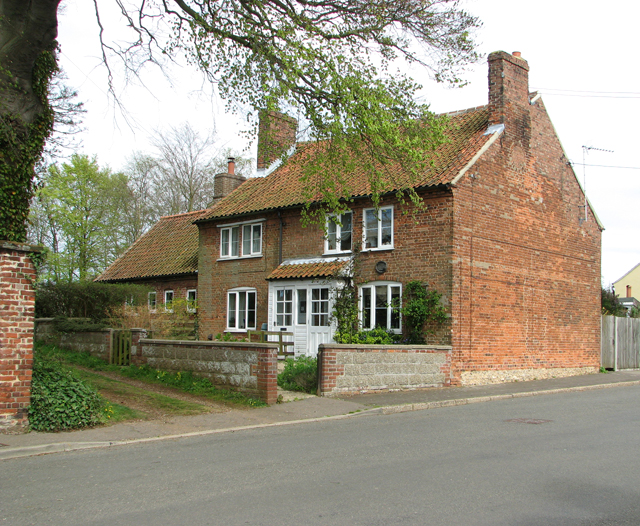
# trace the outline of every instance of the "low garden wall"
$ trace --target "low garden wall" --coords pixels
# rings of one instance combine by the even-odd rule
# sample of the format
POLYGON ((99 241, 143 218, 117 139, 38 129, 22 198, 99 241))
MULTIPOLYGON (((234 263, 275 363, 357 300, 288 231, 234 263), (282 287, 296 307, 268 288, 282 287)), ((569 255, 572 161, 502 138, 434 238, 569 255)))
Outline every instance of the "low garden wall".
POLYGON ((208 378, 217 386, 235 390, 258 397, 268 404, 274 404, 277 400, 277 354, 278 348, 277 344, 237 342, 185 341, 140 339, 138 347, 132 349, 132 362, 139 364, 145 363, 156 369, 167 371, 190 371, 195 375, 208 378))
POLYGON ((422 388, 451 386, 451 346, 362 345, 320 344, 318 355, 318 396, 328 396, 351 392, 367 392, 418 389, 422 388))

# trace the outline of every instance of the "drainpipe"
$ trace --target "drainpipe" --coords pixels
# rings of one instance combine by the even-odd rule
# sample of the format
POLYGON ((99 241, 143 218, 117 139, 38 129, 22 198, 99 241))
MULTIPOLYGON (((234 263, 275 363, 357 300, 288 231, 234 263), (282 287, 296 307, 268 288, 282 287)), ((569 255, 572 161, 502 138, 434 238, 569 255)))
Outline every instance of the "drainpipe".
POLYGON ((283 239, 283 221, 281 211, 279 208, 278 213, 278 217, 280 222, 279 233, 279 261, 278 266, 282 263, 283 239))

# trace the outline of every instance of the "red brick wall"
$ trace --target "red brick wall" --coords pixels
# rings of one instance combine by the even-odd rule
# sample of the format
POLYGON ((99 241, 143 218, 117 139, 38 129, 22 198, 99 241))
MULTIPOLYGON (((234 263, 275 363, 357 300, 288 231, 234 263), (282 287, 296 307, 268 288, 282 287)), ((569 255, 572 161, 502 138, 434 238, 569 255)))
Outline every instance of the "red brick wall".
MULTIPOLYGON (((453 318, 454 376, 464 383, 470 383, 542 377, 546 374, 561 374, 564 368, 572 374, 591 371, 599 366, 600 338, 600 255, 601 230, 591 211, 584 223, 583 194, 563 151, 542 102, 538 100, 534 105, 527 105, 525 119, 522 105, 509 104, 499 117, 505 125, 505 133, 480 159, 454 189, 454 224, 455 246, 452 313, 453 318)), ((505 72, 508 80, 509 68, 517 67, 506 60, 505 72)), ((523 89, 520 82, 513 82, 514 89, 523 89)))
POLYGON ((27 252, 34 250, 31 246, 0 241, 0 431, 18 428, 28 425, 28 408, 30 404, 31 382, 33 359, 33 327, 35 294, 32 284, 35 279, 35 270, 27 252))
POLYGON ((181 300, 186 301, 187 297, 187 290, 193 289, 197 290, 198 282, 198 276, 188 276, 190 277, 160 279, 150 280, 130 281, 133 283, 138 283, 142 285, 148 286, 156 291, 157 295, 157 306, 159 307, 164 304, 164 290, 173 290, 174 294, 174 300, 181 300))
MULTIPOLYGON (((450 192, 441 191, 425 194, 426 211, 415 214, 404 214, 405 206, 394 198, 383 201, 383 205, 394 205, 395 249, 370 252, 362 252, 359 258, 357 283, 377 280, 407 282, 414 279, 420 280, 444 294, 444 301, 448 302, 451 294, 452 222, 452 197, 450 192), (379 261, 387 262, 387 271, 381 275, 376 273, 375 264, 379 261)), ((219 261, 220 230, 215 222, 200 224, 199 281, 199 320, 202 339, 224 332, 226 325, 226 295, 228 290, 237 287, 254 287, 257 291, 257 329, 268 319, 268 282, 264 279, 279 265, 279 242, 280 220, 275 212, 254 215, 255 219, 267 218, 263 225, 263 257, 219 261)), ((282 259, 322 256, 324 249, 323 232, 317 225, 302 227, 299 210, 283 210, 282 214, 283 232, 282 259)), ((363 209, 372 206, 368 200, 358 200, 353 205, 353 240, 362 240, 362 225, 363 209)), ((451 343, 450 326, 446 324, 431 337, 429 343, 451 343)), ((219 224, 227 224, 231 221, 221 220, 219 224)))

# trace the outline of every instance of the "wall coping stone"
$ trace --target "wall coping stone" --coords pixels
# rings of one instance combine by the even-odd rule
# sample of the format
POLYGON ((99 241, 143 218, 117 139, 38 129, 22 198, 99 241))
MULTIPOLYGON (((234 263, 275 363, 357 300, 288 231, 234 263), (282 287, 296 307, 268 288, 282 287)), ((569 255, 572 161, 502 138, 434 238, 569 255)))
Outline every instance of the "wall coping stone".
POLYGON ((392 345, 370 344, 338 344, 324 343, 319 345, 319 349, 329 349, 346 350, 350 349, 359 350, 369 349, 392 350, 410 350, 414 349, 423 350, 452 350, 452 346, 448 345, 392 345))
POLYGON ((172 340, 150 339, 146 338, 144 339, 140 339, 140 344, 146 343, 153 344, 171 344, 176 345, 199 346, 222 347, 238 347, 236 348, 246 347, 258 349, 269 348, 278 349, 278 343, 242 342, 227 342, 203 340, 172 340))
POLYGON ((0 248, 8 250, 18 251, 25 252, 42 252, 43 247, 38 245, 33 245, 25 243, 13 242, 15 241, 0 240, 0 248))

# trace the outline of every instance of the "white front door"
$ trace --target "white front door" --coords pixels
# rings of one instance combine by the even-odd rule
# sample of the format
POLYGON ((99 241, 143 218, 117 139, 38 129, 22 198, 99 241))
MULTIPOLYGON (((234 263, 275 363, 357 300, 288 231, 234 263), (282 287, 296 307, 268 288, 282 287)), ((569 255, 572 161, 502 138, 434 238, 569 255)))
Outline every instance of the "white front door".
POLYGON ((332 341, 333 331, 330 322, 330 316, 333 304, 332 297, 332 292, 329 286, 324 286, 320 287, 312 287, 309 289, 310 297, 310 318, 308 326, 308 336, 307 340, 308 354, 316 356, 319 343, 327 343, 332 341))

